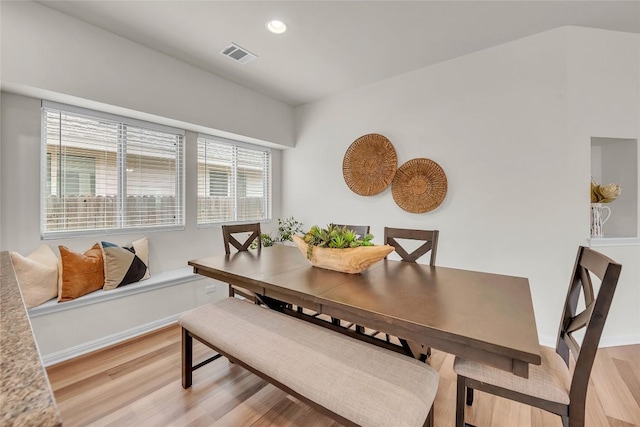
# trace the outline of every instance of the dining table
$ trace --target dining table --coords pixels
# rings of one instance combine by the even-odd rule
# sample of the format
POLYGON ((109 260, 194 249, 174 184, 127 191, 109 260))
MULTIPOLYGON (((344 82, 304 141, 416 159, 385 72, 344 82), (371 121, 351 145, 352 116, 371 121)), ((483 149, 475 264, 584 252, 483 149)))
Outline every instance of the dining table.
POLYGON ((384 259, 358 274, 343 273, 313 266, 296 247, 281 244, 256 250, 210 256, 189 261, 195 273, 250 290, 269 299, 304 308, 350 322, 464 358, 484 363, 528 379, 530 364, 541 365, 541 358, 535 318, 528 279, 521 277, 384 259))

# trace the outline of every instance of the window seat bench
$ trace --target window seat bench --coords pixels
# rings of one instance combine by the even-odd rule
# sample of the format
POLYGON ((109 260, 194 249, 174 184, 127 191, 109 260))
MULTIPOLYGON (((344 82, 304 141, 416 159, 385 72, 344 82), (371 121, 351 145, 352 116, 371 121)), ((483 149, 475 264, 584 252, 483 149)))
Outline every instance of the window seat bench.
MULTIPOLYGON (((181 316, 182 336, 182 383, 184 388, 192 387, 193 371, 209 361, 193 365, 192 343, 194 338, 227 358, 344 425, 353 426, 433 426, 433 403, 438 387, 438 372, 430 366, 407 356, 371 345, 336 332, 272 310, 234 298, 227 298, 213 304, 207 304, 191 310, 181 316)), ((215 360, 219 355, 208 360, 215 360)))
POLYGON ((130 284, 111 290, 105 291, 101 289, 72 300, 58 303, 55 298, 48 301, 40 305, 29 309, 28 314, 32 318, 102 302, 125 297, 131 295, 155 290, 201 279, 203 277, 193 273, 193 267, 184 267, 180 268, 152 274, 150 278, 142 281, 130 284))

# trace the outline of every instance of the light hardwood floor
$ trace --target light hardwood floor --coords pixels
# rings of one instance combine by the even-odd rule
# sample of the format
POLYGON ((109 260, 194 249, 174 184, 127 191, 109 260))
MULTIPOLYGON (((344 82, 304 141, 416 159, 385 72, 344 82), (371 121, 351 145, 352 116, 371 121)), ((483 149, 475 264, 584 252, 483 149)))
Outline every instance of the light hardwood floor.
MULTIPOLYGON (((242 426, 338 426, 335 422, 241 368, 222 358, 194 372, 194 384, 190 390, 182 390, 180 372, 180 328, 176 325, 112 347, 51 367, 47 369, 65 426, 242 426)), ((588 396, 587 425, 594 427, 617 427, 640 426, 640 345, 600 349, 595 362, 588 396)), ((476 391, 475 405, 466 409, 466 421, 480 427, 490 426, 503 427, 525 426, 548 427, 561 426, 560 418, 539 410, 476 391)), ((453 426, 455 421, 455 375, 452 369, 453 356, 434 350, 430 364, 440 371, 440 384, 436 400, 435 425, 439 427, 453 426)), ((197 363, 212 353, 208 348, 194 341, 194 359, 197 363)))

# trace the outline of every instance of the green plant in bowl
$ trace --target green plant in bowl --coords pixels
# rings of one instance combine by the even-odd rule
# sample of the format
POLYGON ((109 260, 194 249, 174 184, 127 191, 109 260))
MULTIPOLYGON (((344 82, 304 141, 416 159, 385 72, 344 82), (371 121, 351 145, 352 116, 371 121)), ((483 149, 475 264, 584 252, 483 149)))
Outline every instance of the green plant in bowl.
POLYGON ((365 270, 375 263, 381 260, 394 250, 393 246, 387 245, 374 245, 372 241, 374 235, 368 234, 361 238, 352 230, 334 225, 330 225, 326 228, 312 227, 304 236, 294 235, 292 238, 297 247, 313 266, 351 274, 357 274, 365 270))
POLYGON ((313 246, 339 249, 360 247, 361 246, 373 246, 372 238, 375 236, 368 234, 359 239, 355 231, 342 227, 331 224, 326 228, 321 228, 315 225, 305 234, 303 239, 308 245, 307 257, 311 260, 313 246))

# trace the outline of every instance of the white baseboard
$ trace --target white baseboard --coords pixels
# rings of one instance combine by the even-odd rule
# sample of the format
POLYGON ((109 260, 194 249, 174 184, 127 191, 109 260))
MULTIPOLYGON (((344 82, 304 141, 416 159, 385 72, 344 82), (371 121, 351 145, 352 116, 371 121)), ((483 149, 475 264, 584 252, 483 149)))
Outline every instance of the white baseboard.
POLYGON ((599 347, 607 347, 622 346, 629 345, 640 344, 640 335, 621 335, 623 336, 604 337, 600 340, 599 347))
POLYGON ((135 337, 161 328, 177 322, 182 313, 174 315, 126 330, 98 339, 43 356, 42 357, 43 364, 47 367, 103 348, 104 348, 135 337))
POLYGON ((540 345, 551 348, 555 348, 556 344, 556 338, 554 335, 553 337, 549 336, 539 336, 539 341, 540 345))

